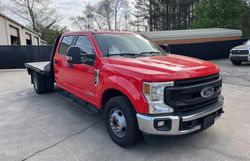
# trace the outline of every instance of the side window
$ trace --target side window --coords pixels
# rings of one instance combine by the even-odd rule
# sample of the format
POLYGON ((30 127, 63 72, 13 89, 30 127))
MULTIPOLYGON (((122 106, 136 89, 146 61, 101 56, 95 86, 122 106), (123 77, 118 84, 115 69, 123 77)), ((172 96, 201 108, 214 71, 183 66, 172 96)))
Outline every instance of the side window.
POLYGON ((92 46, 91 42, 90 41, 87 36, 78 36, 75 46, 79 47, 81 49, 82 53, 82 55, 87 54, 93 55, 95 54, 94 49, 92 46))
POLYGON ((59 49, 59 54, 64 55, 66 55, 68 49, 72 44, 74 37, 75 36, 64 36, 61 42, 59 49))

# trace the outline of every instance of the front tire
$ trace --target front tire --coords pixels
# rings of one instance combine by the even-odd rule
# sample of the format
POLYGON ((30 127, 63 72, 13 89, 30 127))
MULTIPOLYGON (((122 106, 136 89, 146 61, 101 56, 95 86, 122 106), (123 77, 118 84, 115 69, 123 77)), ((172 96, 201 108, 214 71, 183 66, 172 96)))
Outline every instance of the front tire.
POLYGON ((233 65, 241 65, 242 62, 240 61, 231 61, 233 65))
POLYGON ((104 116, 106 128, 111 138, 114 142, 120 146, 125 147, 131 146, 132 145, 140 141, 142 137, 142 135, 140 131, 139 130, 137 121, 136 117, 136 113, 133 106, 127 98, 123 96, 118 96, 113 98, 112 98, 106 103, 104 112, 104 116))

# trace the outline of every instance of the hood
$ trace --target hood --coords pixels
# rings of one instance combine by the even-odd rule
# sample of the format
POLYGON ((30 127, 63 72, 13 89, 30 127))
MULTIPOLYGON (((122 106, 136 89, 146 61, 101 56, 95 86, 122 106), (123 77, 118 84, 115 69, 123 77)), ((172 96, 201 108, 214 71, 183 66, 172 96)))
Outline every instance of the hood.
POLYGON ((179 55, 169 54, 167 55, 161 56, 141 57, 131 58, 118 56, 112 57, 107 58, 109 62, 109 64, 113 66, 115 71, 120 73, 120 74, 129 76, 134 77, 138 77, 144 80, 153 81, 172 81, 181 79, 185 79, 201 77, 210 75, 215 74, 219 72, 219 68, 214 64, 206 61, 179 55))
POLYGON ((246 50, 250 49, 250 45, 239 45, 241 46, 237 46, 232 49, 233 50, 246 50))

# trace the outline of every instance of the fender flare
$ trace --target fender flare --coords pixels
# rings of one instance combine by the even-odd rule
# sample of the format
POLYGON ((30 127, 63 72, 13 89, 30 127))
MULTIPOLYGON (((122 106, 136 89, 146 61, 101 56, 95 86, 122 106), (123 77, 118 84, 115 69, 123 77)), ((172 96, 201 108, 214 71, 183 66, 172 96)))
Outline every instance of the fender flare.
POLYGON ((98 93, 97 97, 98 103, 98 108, 102 109, 102 102, 105 92, 109 90, 116 90, 120 92, 126 96, 130 101, 134 107, 136 112, 142 113, 146 113, 145 108, 147 108, 147 104, 146 100, 140 91, 137 89, 141 87, 136 87, 132 82, 128 80, 123 77, 116 76, 112 76, 107 78, 108 80, 104 81, 109 83, 104 83, 101 85, 105 85, 97 89, 97 93, 98 93))

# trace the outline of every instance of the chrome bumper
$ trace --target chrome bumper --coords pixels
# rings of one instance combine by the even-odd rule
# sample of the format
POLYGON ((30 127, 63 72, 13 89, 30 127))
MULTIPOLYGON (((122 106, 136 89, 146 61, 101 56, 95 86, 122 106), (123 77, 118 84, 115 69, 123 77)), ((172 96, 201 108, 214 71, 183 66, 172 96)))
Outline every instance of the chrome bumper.
POLYGON ((229 57, 230 60, 237 60, 246 61, 250 61, 250 55, 236 55, 230 54, 229 57))
POLYGON ((167 116, 155 116, 157 117, 143 115, 141 114, 137 114, 137 119, 139 127, 139 128, 142 132, 146 134, 161 135, 182 135, 194 132, 201 129, 202 127, 202 125, 200 124, 193 127, 187 130, 180 130, 180 125, 181 123, 195 120, 202 118, 209 115, 217 112, 218 111, 222 110, 224 102, 224 100, 222 96, 217 103, 211 105, 206 107, 206 110, 205 110, 190 114, 191 115, 175 116, 171 115, 167 116), (169 131, 165 131, 157 130, 154 126, 155 119, 156 120, 171 120, 171 128, 169 131))

